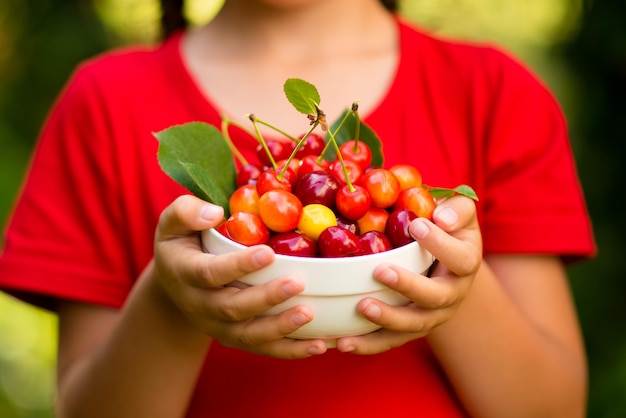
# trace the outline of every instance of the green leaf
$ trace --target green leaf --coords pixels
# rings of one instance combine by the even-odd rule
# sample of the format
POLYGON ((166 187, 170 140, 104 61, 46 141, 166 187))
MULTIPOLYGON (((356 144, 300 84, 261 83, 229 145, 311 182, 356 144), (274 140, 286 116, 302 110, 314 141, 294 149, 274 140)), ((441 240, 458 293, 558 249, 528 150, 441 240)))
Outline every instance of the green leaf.
POLYGON ((304 80, 295 78, 288 78, 284 84, 284 92, 288 100, 298 112, 305 114, 310 114, 317 115, 317 109, 316 105, 319 105, 321 100, 317 88, 312 84, 304 80))
MULTIPOLYGON (((372 166, 382 167, 384 161, 382 149, 382 144, 377 134, 366 124, 360 120, 359 140, 368 145, 372 153, 372 166)), ((349 116, 343 125, 342 129, 334 135, 339 146, 348 141, 355 139, 357 122, 357 117, 349 116)), ((330 127, 333 133, 338 129, 343 119, 352 110, 346 109, 342 114, 330 127)), ((324 158, 328 160, 334 160, 336 155, 336 151, 333 147, 329 147, 328 151, 324 154, 324 158)), ((328 133, 326 139, 328 142, 328 133)))
POLYGON ((223 207, 225 216, 229 217, 229 198, 232 193, 223 189, 220 184, 216 181, 219 177, 212 175, 202 166, 192 163, 182 163, 182 165, 187 172, 189 176, 199 188, 199 193, 196 193, 197 196, 207 201, 223 207))
POLYGON ((428 189, 432 196, 436 199, 442 198, 446 198, 455 195, 462 195, 474 200, 477 201, 479 200, 477 195, 471 187, 467 185, 461 185, 454 188, 453 189, 437 187, 432 187, 425 185, 423 186, 428 189))
POLYGON ((236 188, 236 170, 232 154, 221 132, 214 126, 201 122, 192 122, 184 124, 173 126, 154 134, 159 141, 158 160, 163 171, 193 194, 208 201, 221 206, 228 212, 228 199, 224 200, 224 196, 230 196, 236 188))

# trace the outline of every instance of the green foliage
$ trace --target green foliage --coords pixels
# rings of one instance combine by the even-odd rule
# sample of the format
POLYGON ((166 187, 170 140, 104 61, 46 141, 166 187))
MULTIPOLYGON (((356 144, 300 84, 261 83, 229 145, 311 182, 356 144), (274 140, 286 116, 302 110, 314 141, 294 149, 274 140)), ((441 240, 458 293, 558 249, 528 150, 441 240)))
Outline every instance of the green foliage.
POLYGON ((317 115, 317 108, 320 104, 320 96, 316 87, 312 84, 304 80, 293 78, 285 80, 284 87, 284 91, 287 98, 297 111, 304 114, 310 114, 317 115))
POLYGON ((226 215, 228 211, 228 201, 229 197, 235 189, 236 171, 233 157, 227 143, 219 130, 211 125, 199 122, 194 122, 170 127, 154 135, 159 141, 158 159, 162 169, 173 179, 197 196, 203 199, 223 207, 226 215))
MULTIPOLYGON (((340 117, 330 126, 330 130, 334 133, 335 140, 339 146, 351 140, 356 139, 357 131, 357 119, 350 109, 346 109, 340 117)), ((372 166, 382 167, 384 161, 381 141, 377 134, 359 118, 358 139, 368 145, 372 153, 372 166)), ((333 160, 336 156, 336 151, 333 147, 329 147, 323 157, 328 160, 333 160)), ((328 142, 328 134, 326 139, 328 142)))

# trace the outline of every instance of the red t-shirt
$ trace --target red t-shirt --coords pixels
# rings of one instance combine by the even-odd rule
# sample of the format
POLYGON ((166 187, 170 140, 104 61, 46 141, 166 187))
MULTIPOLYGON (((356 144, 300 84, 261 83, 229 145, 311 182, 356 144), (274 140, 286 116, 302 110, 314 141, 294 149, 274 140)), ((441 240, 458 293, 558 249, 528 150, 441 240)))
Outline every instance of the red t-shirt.
MULTIPOLYGON (((180 56, 180 33, 155 49, 133 48, 111 52, 80 65, 57 102, 41 134, 32 165, 6 235, 5 245, 0 261, 0 286, 5 289, 114 307, 122 306, 134 282, 152 255, 153 235, 160 211, 184 190, 161 171, 156 158, 158 144, 152 134, 171 125, 200 120, 219 125, 219 114, 195 84, 180 56)), ((544 85, 519 63, 494 48, 442 41, 400 22, 401 58, 394 82, 380 105, 364 118, 382 138, 386 165, 409 163, 418 167, 427 183, 439 186, 473 185, 479 196, 478 209, 486 253, 552 253, 570 257, 589 256, 595 249, 589 221, 577 178, 562 112, 544 85)), ((464 414, 424 339, 373 357, 342 354, 334 350, 322 356, 304 360, 282 360, 266 358, 212 344, 188 416, 258 416, 285 417, 354 416, 369 417, 392 416, 458 417, 464 414)), ((237 132, 232 135, 239 149, 251 156, 256 141, 237 132)))

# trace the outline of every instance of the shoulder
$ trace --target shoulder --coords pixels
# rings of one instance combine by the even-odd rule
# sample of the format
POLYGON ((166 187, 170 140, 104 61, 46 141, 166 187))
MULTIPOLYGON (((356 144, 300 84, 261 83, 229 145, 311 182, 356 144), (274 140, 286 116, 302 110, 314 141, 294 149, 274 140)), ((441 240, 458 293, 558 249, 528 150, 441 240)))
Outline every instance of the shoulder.
POLYGON ((123 93, 138 89, 144 86, 148 87, 165 78, 179 58, 178 45, 179 47, 180 34, 176 34, 161 43, 154 45, 136 45, 120 47, 100 54, 80 63, 76 68, 70 80, 72 84, 85 88, 100 90, 109 94, 116 92, 123 93))
POLYGON ((499 45, 489 42, 456 39, 432 32, 405 20, 399 20, 399 24, 403 59, 413 62, 425 71, 438 74, 438 78, 452 84, 468 84, 474 87, 482 85, 487 88, 498 89, 504 83, 511 83, 526 86, 530 84, 538 86, 545 89, 545 84, 531 68, 512 52, 499 45))

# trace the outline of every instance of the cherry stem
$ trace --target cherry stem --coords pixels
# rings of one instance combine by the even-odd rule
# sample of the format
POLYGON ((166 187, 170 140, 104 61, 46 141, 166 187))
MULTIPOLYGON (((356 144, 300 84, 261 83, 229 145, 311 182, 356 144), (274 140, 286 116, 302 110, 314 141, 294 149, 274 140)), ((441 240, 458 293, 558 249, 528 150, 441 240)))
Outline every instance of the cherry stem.
POLYGON ((305 144, 306 140, 314 130, 319 124, 319 121, 315 121, 307 132, 303 136, 301 139, 297 140, 298 141, 294 149, 288 158, 284 166, 278 176, 281 181, 286 171, 297 152, 305 144))
POLYGON ((281 134, 295 142, 299 142, 299 139, 290 134, 271 124, 270 123, 256 117, 256 121, 260 124, 265 126, 281 134))
POLYGON ((275 161, 259 129, 256 117, 252 114, 249 114, 248 117, 252 122, 255 130, 256 136, 258 141, 261 145, 266 153, 271 164, 273 169, 276 170, 277 166, 275 161))
POLYGON ((356 153, 358 150, 358 143, 360 139, 360 116, 358 110, 358 103, 354 102, 352 105, 351 111, 354 116, 356 119, 354 145, 354 152, 356 153))
MULTIPOLYGON (((334 133, 334 134, 332 134, 330 129, 328 130, 329 136, 334 138, 334 135, 335 135, 343 129, 343 127, 347 120, 350 115, 350 112, 346 112, 334 133)), ((330 146, 331 146, 331 141, 328 141, 325 146, 317 160, 320 162, 330 146)))
POLYGON ((229 130, 229 126, 231 125, 239 127, 237 124, 229 119, 224 115, 221 118, 221 131, 223 136, 226 141, 229 148, 230 148, 231 152, 240 163, 242 165, 249 165, 246 159, 236 147, 233 142, 230 136, 229 130))
POLYGON ((349 175, 346 168, 342 154, 337 143, 334 135, 330 129, 328 132, 330 139, 336 151, 337 157, 341 165, 342 169, 345 179, 347 185, 350 192, 354 192, 356 190, 349 178, 349 175))

